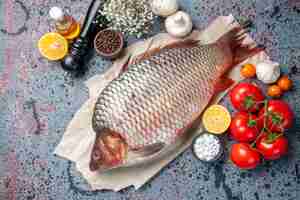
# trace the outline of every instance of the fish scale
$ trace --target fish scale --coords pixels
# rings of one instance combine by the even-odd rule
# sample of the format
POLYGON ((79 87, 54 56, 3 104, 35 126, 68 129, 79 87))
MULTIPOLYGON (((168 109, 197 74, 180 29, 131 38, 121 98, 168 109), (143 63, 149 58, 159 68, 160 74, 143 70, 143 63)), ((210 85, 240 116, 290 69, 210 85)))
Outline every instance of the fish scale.
POLYGON ((118 133, 124 138, 131 149, 137 149, 160 142, 167 144, 174 142, 179 135, 184 129, 189 124, 198 117, 213 95, 214 89, 211 81, 218 78, 217 63, 218 57, 225 57, 222 55, 217 55, 219 52, 214 45, 199 45, 192 48, 178 48, 164 49, 147 59, 133 65, 126 71, 108 85, 100 95, 96 105, 93 120, 93 127, 95 131, 100 133, 104 129, 109 129, 118 133))
POLYGON ((151 50, 140 56, 117 78, 110 82, 98 97, 94 111, 92 126, 97 135, 92 151, 90 165, 92 171, 99 170, 103 171, 121 166, 128 166, 149 161, 153 158, 168 152, 173 148, 172 144, 181 137, 195 120, 199 117, 214 95, 232 84, 232 80, 221 78, 229 69, 262 50, 254 45, 243 45, 243 39, 247 36, 239 25, 226 33, 214 43, 204 45, 198 42, 189 40, 171 44, 161 49, 151 50))

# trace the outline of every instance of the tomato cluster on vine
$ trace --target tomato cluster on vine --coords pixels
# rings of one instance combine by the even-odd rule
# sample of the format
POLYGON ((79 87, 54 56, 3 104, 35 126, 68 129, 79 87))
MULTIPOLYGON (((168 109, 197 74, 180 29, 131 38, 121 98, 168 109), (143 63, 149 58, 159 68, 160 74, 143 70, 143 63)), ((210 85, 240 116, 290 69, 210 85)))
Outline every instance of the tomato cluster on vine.
POLYGON ((286 129, 291 128, 294 119, 294 115, 289 105, 284 100, 266 100, 262 90, 257 86, 251 83, 244 82, 236 85, 230 92, 230 99, 233 106, 238 112, 233 117, 230 125, 229 136, 238 143, 233 144, 230 150, 230 159, 236 166, 242 169, 252 169, 257 167, 261 163, 262 159, 269 160, 273 160, 278 159, 287 154, 288 150, 288 141, 284 133, 286 129))

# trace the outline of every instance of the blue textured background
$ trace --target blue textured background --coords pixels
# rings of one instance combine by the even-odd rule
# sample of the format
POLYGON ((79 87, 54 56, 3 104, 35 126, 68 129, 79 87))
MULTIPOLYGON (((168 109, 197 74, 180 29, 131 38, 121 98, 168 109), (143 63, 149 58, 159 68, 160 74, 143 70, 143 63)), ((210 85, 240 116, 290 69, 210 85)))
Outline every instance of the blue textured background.
MULTIPOLYGON (((53 156, 52 152, 59 141, 68 123, 74 114, 88 97, 87 89, 82 82, 97 73, 101 73, 109 67, 109 63, 96 56, 89 63, 90 70, 83 78, 77 79, 72 78, 61 69, 58 63, 49 62, 40 56, 36 47, 38 39, 46 32, 51 30, 50 21, 47 14, 50 7, 56 5, 63 7, 78 19, 83 18, 90 0, 0 0, 0 7, 0 111, 0 200, 104 200, 219 200, 225 199, 232 200, 300 200, 300 135, 299 131, 300 123, 297 116, 295 126, 287 134, 290 140, 290 152, 288 156, 278 161, 266 163, 254 171, 242 171, 233 167, 230 162, 224 161, 213 164, 204 164, 196 160, 190 149, 180 156, 144 187, 138 191, 129 188, 117 193, 106 191, 90 192, 86 183, 76 171, 70 162, 53 156)), ((239 18, 250 18, 254 23, 251 34, 256 41, 265 45, 272 59, 281 63, 284 71, 290 74, 295 83, 294 90, 283 96, 291 105, 298 117, 300 106, 299 100, 300 66, 300 0, 292 0, 180 0, 182 8, 191 14, 195 23, 198 28, 205 28, 215 17, 232 13, 239 18)))

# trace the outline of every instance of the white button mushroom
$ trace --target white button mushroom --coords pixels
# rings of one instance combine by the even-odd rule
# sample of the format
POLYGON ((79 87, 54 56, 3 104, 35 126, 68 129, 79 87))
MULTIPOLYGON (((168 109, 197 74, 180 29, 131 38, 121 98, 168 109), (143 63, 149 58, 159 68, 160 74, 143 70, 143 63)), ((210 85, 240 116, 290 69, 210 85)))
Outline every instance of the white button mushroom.
POLYGON ((177 0, 152 0, 151 6, 153 13, 159 16, 167 17, 168 16, 175 13, 178 9, 179 8, 177 0))
POLYGON ((165 24, 166 29, 169 34, 175 37, 184 37, 186 36, 192 31, 193 25, 191 18, 188 14, 182 11, 180 11, 170 16, 166 19, 165 24))
POLYGON ((267 84, 275 83, 278 79, 280 76, 280 70, 279 63, 274 62, 270 61, 263 61, 265 62, 258 63, 256 66, 256 74, 258 79, 267 84))

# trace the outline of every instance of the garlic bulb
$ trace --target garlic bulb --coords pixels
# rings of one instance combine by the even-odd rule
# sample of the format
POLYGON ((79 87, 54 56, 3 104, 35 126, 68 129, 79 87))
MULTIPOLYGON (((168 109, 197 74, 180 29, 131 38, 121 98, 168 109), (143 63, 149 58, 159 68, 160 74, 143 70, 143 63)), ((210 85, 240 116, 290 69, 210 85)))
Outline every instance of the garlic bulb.
POLYGON ((193 26, 191 18, 188 14, 182 11, 180 11, 168 17, 165 21, 165 25, 167 32, 171 35, 175 37, 184 37, 188 35, 192 30, 193 26))
POLYGON ((168 16, 176 12, 178 9, 179 8, 177 0, 152 0, 151 6, 152 10, 153 13, 159 16, 167 17, 168 16))
POLYGON ((267 84, 270 84, 276 82, 280 76, 280 70, 279 63, 277 63, 270 61, 265 61, 256 65, 256 74, 258 79, 267 84))

